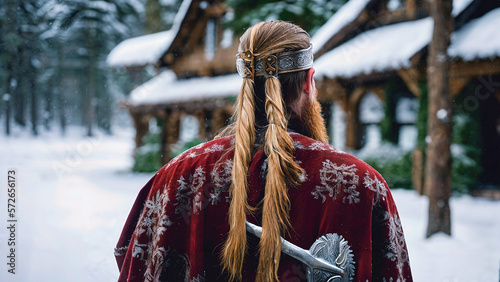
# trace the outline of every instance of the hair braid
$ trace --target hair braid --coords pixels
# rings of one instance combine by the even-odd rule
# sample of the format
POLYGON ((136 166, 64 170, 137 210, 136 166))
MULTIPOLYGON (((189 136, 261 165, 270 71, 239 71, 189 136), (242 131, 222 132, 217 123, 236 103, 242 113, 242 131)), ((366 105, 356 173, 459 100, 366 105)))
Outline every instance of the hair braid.
MULTIPOLYGON (((290 225, 288 215, 290 208, 287 187, 300 185, 299 176, 303 171, 295 161, 293 155, 293 140, 287 132, 287 107, 291 107, 299 99, 305 75, 298 73, 282 73, 279 80, 275 77, 264 79, 253 75, 245 77, 241 90, 238 96, 231 124, 218 134, 218 137, 235 134, 234 158, 231 179, 230 195, 232 199, 228 210, 229 232, 221 253, 223 267, 229 274, 230 281, 243 279, 241 275, 246 250, 247 239, 245 223, 247 214, 253 211, 247 201, 248 173, 252 150, 256 141, 256 122, 260 129, 268 124, 262 144, 268 159, 268 166, 264 198, 262 202, 262 221, 263 231, 259 245, 259 260, 257 281, 271 281, 278 280, 277 272, 281 253, 281 237, 290 225), (286 95, 282 97, 281 84, 285 85, 286 95)), ((245 60, 251 60, 250 73, 255 69, 255 62, 271 54, 277 54, 286 50, 298 50, 307 48, 310 43, 310 36, 299 27, 282 21, 260 22, 249 29, 240 39, 239 53, 245 53, 245 60)))
POLYGON ((265 87, 266 100, 265 105, 266 112, 269 124, 266 134, 264 148, 265 152, 268 157, 268 170, 266 180, 265 193, 262 212, 263 216, 262 221, 263 232, 260 241, 260 251, 257 281, 273 281, 278 280, 277 272, 279 264, 281 252, 281 241, 280 237, 285 233, 289 224, 289 216, 290 202, 288 197, 287 184, 296 186, 300 183, 299 174, 303 172, 302 168, 294 161, 293 152, 293 140, 287 132, 287 120, 285 110, 285 106, 281 94, 281 85, 279 81, 276 77, 271 77, 266 80, 265 87))
MULTIPOLYGON (((235 131, 235 145, 233 167, 231 177, 232 182, 230 190, 231 201, 228 214, 229 218, 229 232, 228 237, 224 245, 222 261, 224 269, 229 272, 231 281, 236 279, 241 281, 241 273, 247 242, 245 220, 246 222, 246 216, 251 210, 247 201, 247 191, 248 185, 247 181, 249 164, 251 160, 251 152, 255 142, 255 122, 254 81, 249 78, 245 78, 238 99, 238 106, 235 114, 236 118, 235 131)), ((260 23, 252 28, 250 36, 250 50, 253 54, 254 48, 253 42, 259 27, 264 23, 260 23)), ((252 54, 252 69, 254 63, 252 54)))
POLYGON ((228 271, 230 275, 230 280, 241 280, 241 273, 244 257, 246 250, 246 226, 245 228, 246 215, 250 210, 247 201, 247 182, 248 168, 251 157, 251 149, 255 141, 255 130, 254 101, 253 80, 245 78, 241 90, 242 95, 238 96, 237 111, 237 121, 235 125, 235 138, 234 161, 231 177, 232 182, 230 189, 231 201, 228 214, 229 218, 229 232, 228 237, 224 245, 222 260, 224 269, 228 271))

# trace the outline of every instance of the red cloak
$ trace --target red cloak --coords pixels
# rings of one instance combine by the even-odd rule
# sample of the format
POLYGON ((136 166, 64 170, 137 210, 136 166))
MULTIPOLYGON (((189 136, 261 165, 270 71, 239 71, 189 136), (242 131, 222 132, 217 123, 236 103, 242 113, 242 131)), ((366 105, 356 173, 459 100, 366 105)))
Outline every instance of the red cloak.
MULTIPOLYGON (((230 199, 229 192, 232 166, 234 137, 225 137, 199 145, 181 154, 158 171, 139 193, 126 222, 115 251, 120 273, 119 281, 227 281, 227 276, 221 272, 220 253, 228 232, 227 213, 230 199)), ((306 173, 301 176, 302 184, 296 188, 289 188, 291 228, 284 239, 306 250, 321 236, 328 233, 337 233, 345 238, 353 252, 355 264, 355 281, 412 281, 409 259, 401 223, 395 204, 387 184, 377 171, 362 161, 329 145, 311 139, 299 134, 291 133, 294 143, 296 160, 306 173)), ((266 156, 260 148, 255 154, 249 167, 248 191, 248 203, 255 207, 263 199, 266 173, 266 156)), ((306 281, 305 270, 301 263, 295 259, 283 254, 279 266, 280 281, 306 281)), ((244 262, 243 281, 254 281, 258 262, 257 251, 257 239, 248 234, 248 251, 244 262)), ((248 221, 261 226, 261 215, 247 215, 248 221)))

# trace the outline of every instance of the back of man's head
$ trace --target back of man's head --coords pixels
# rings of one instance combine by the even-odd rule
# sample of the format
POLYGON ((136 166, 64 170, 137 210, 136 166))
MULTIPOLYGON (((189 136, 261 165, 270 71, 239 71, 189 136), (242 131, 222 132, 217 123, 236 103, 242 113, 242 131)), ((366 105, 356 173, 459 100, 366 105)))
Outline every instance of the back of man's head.
MULTIPOLYGON (((262 204, 262 226, 264 231, 259 243, 259 264, 257 272, 257 281, 267 281, 278 280, 277 272, 281 253, 281 241, 280 236, 284 235, 289 225, 289 215, 290 203, 287 191, 287 187, 300 185, 300 175, 304 170, 295 162, 293 154, 293 141, 287 130, 289 121, 293 111, 292 107, 301 99, 302 89, 308 71, 312 66, 313 55, 312 54, 309 35, 301 27, 282 21, 260 22, 247 30, 240 39, 237 61, 238 71, 243 78, 243 84, 235 106, 232 123, 222 135, 235 134, 234 159, 230 192, 231 202, 228 214, 230 230, 222 254, 223 268, 229 272, 231 280, 240 280, 247 239, 245 225, 246 215, 255 209, 247 204, 247 185, 248 170, 256 138, 256 132, 261 133, 263 140, 262 144, 268 161, 264 198, 262 204)), ((319 118, 323 121, 318 110, 319 118)))

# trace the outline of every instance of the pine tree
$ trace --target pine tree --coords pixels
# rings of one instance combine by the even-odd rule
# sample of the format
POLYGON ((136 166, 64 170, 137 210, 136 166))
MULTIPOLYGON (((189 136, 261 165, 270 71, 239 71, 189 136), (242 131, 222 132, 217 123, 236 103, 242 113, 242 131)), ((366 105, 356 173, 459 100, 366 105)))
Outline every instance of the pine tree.
POLYGON ((291 22, 300 26, 312 35, 322 25, 347 1, 345 0, 314 0, 310 1, 302 0, 290 1, 268 0, 258 0, 254 1, 240 0, 228 0, 227 3, 235 15, 228 21, 227 26, 235 31, 236 34, 242 34, 246 28, 264 20, 274 19, 278 19, 291 22))
POLYGON ((83 92, 85 96, 84 102, 85 116, 85 122, 88 137, 93 135, 93 127, 96 117, 99 118, 97 124, 107 132, 110 132, 111 116, 110 112, 112 101, 105 85, 107 72, 104 68, 103 60, 115 44, 130 34, 130 17, 137 18, 137 5, 136 1, 114 0, 101 1, 97 0, 86 1, 82 0, 65 0, 61 2, 65 7, 55 17, 54 30, 63 29, 58 33, 63 33, 68 39, 80 44, 78 52, 74 53, 75 59, 84 62, 83 68, 85 81, 83 92))

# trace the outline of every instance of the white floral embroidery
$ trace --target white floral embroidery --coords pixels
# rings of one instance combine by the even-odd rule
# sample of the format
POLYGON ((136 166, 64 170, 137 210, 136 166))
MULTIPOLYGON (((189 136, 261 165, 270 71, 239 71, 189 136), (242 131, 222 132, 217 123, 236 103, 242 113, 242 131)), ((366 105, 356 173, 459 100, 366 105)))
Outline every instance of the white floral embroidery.
POLYGON ((204 153, 209 153, 213 152, 222 151, 225 149, 224 145, 215 144, 210 147, 206 148, 205 147, 204 153))
MULTIPOLYGON (((211 173, 211 180, 215 187, 213 191, 209 195, 209 200, 212 205, 214 205, 221 201, 220 196, 222 192, 228 192, 231 182, 231 176, 233 163, 230 159, 225 159, 225 161, 216 163, 211 173)), ((230 202, 228 197, 226 197, 226 202, 230 202)))
POLYGON ((155 244, 151 255, 150 262, 144 274, 145 280, 146 281, 153 281, 155 276, 157 276, 158 272, 160 272, 165 260, 165 258, 167 254, 167 250, 163 247, 159 247, 155 244))
POLYGON ((128 247, 129 246, 123 246, 121 247, 115 248, 114 251, 114 255, 117 256, 124 256, 126 254, 128 247))
POLYGON ((201 275, 196 276, 198 277, 194 277, 189 281, 192 282, 205 282, 205 277, 201 275))
POLYGON ((198 150, 202 148, 206 143, 203 143, 199 144, 192 148, 195 150, 198 150))
POLYGON ((370 176, 370 174, 367 170, 367 172, 365 172, 364 183, 365 187, 374 192, 375 192, 375 195, 373 201, 373 205, 374 205, 379 202, 381 197, 383 201, 387 195, 387 189, 384 183, 381 181, 375 176, 374 176, 373 180, 370 176))
POLYGON ((177 181, 179 185, 177 190, 176 199, 176 206, 175 213, 185 216, 188 216, 192 214, 197 214, 201 210, 203 197, 202 196, 202 192, 200 188, 203 186, 205 179, 205 172, 201 166, 196 169, 194 175, 190 176, 189 181, 189 185, 186 181, 183 176, 180 177, 178 181, 177 181), (191 201, 191 197, 193 198, 191 201))
POLYGON ((398 269, 398 277, 397 281, 404 282, 405 280, 403 276, 403 266, 409 262, 408 254, 405 245, 405 240, 401 222, 397 214, 393 216, 387 211, 385 217, 387 220, 387 224, 389 227, 389 242, 387 246, 387 250, 386 257, 392 261, 396 262, 396 265, 398 269))
MULTIPOLYGON (((301 182, 302 183, 306 182, 308 179, 308 177, 306 172, 304 169, 303 173, 299 173, 299 179, 301 182)), ((297 164, 302 167, 302 161, 297 161, 297 164)))
POLYGON ((309 145, 309 149, 312 150, 328 151, 332 149, 326 144, 322 142, 316 141, 309 145))
POLYGON ((294 148, 302 149, 306 147, 300 142, 295 140, 294 139, 293 144, 294 148))
POLYGON ((355 166, 355 164, 349 165, 343 164, 339 166, 327 159, 323 164, 323 166, 320 172, 320 179, 322 186, 316 186, 315 190, 311 192, 315 199, 322 198, 322 202, 325 202, 326 197, 322 192, 328 192, 328 196, 330 197, 335 201, 337 197, 341 192, 344 186, 344 191, 347 195, 343 197, 343 202, 349 201, 350 204, 359 202, 359 193, 356 189, 359 182, 359 177, 357 174, 358 169, 355 166))
POLYGON ((188 158, 194 158, 198 156, 198 153, 197 155, 196 151, 193 150, 193 151, 188 154, 187 157, 188 158))
MULTIPOLYGON (((151 269, 156 269, 163 263, 164 251, 163 247, 158 246, 158 242, 163 234, 172 223, 166 213, 166 207, 170 200, 168 196, 168 190, 165 184, 164 189, 158 189, 156 193, 151 198, 147 199, 144 205, 144 209, 135 231, 135 237, 132 249, 132 256, 144 262, 148 269, 145 274, 151 275, 151 269), (139 237, 143 235, 144 233, 147 238, 144 244, 139 243, 139 237)), ((146 280, 149 281, 147 277, 146 275, 146 280)))

